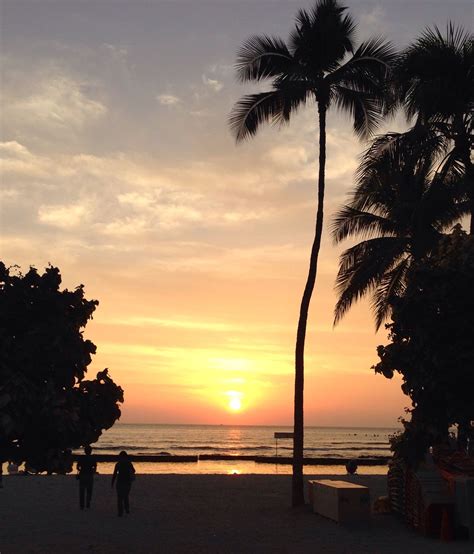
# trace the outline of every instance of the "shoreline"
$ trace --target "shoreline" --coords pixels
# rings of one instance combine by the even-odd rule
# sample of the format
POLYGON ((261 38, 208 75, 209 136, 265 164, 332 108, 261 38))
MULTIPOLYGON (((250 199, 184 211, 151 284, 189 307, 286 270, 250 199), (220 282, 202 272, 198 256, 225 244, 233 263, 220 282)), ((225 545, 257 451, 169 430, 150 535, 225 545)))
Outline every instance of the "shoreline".
MULTIPOLYGON (((161 463, 186 463, 199 462, 200 460, 211 461, 249 461, 264 464, 273 464, 292 465, 292 457, 276 456, 229 455, 219 454, 177 455, 136 455, 130 454, 129 456, 132 461, 138 463, 142 462, 161 463)), ((390 457, 376 457, 342 458, 328 457, 310 458, 306 457, 303 461, 303 465, 332 466, 344 466, 350 460, 355 460, 359 466, 387 466, 390 457)), ((119 456, 115 454, 93 454, 97 462, 116 462, 119 456)), ((72 454, 73 461, 76 462, 83 456, 79 454, 72 454)))

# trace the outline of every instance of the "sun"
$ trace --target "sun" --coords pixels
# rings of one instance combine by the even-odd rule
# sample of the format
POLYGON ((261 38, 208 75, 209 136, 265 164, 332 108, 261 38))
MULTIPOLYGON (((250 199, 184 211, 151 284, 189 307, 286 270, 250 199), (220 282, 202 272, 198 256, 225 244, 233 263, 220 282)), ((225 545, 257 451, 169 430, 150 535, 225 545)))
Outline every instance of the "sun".
POLYGON ((235 390, 231 390, 226 392, 227 400, 227 407, 229 411, 234 412, 238 412, 242 410, 242 403, 243 393, 235 390))
POLYGON ((231 410, 236 412, 241 410, 242 406, 241 400, 239 397, 235 396, 229 400, 229 405, 228 403, 230 410, 231 410))

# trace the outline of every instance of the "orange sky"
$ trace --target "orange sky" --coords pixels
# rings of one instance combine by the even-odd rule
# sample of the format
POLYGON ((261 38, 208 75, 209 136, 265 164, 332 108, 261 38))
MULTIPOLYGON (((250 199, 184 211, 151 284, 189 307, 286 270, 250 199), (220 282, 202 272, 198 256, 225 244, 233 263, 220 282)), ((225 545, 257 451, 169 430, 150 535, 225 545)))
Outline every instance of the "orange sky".
MULTIPOLYGON (((297 7, 308 6, 310 2, 259 1, 129 2, 113 10, 113 1, 2 1, 2 9, 1 233, 0 254, 6 264, 42 269, 50 262, 62 270, 65 287, 85 283, 87 297, 99 299, 100 305, 86 333, 99 346, 90 373, 108 367, 114 379, 126 390, 122 421, 266 424, 292 424, 294 336, 314 225, 317 140, 315 106, 299 113, 288 128, 267 128, 253 141, 236 147, 227 127, 227 116, 238 96, 253 89, 236 84, 232 67, 239 44, 254 32, 287 36, 297 7)), ((347 119, 333 112, 328 119, 326 231, 308 329, 306 367, 306 423, 312 425, 362 425, 395 426, 406 404, 398 380, 389 381, 373 374, 377 345, 385 340, 384 331, 377 336, 366 302, 356 307, 336 329, 332 328, 333 286, 340 249, 333 246, 327 230, 331 217, 351 189, 358 156, 365 147, 353 137, 347 119)), ((448 17, 463 23, 473 14, 470 2, 424 3, 370 2, 349 2, 363 38, 377 30, 402 47, 428 24, 444 26, 448 17)), ((399 119, 385 126, 393 130, 404 126, 399 119)))
MULTIPOLYGON (((109 286, 88 332, 99 346, 95 367, 109 366, 114 377, 125 386, 127 400, 124 412, 124 421, 194 422, 199 423, 285 424, 291 422, 293 386, 293 356, 295 325, 306 261, 304 256, 292 264, 270 261, 236 261, 236 266, 205 273, 190 271, 151 272, 135 283, 135 277, 117 276, 109 286), (229 405, 236 396, 241 401, 241 411, 230 410, 229 405)), ((318 284, 322 292, 316 296, 312 309, 307 342, 306 407, 307 423, 317 425, 394 425, 406 402, 400 392, 399 383, 374 375, 369 366, 376 361, 375 348, 384 334, 376 338, 368 310, 363 306, 357 309, 336 329, 332 329, 331 316, 334 298, 331 288, 333 273, 321 273, 318 284)), ((95 271, 87 287, 88 293, 106 287, 95 271)))

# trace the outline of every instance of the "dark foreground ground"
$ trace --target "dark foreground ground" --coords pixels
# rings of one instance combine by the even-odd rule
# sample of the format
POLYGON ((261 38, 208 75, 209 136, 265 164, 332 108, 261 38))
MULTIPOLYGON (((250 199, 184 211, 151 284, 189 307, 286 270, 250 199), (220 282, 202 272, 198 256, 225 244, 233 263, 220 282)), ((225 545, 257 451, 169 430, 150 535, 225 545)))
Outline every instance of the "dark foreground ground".
MULTIPOLYGON (((308 508, 295 511, 289 507, 291 476, 259 475, 138 475, 131 494, 131 515, 121 518, 116 515, 115 492, 110 488, 110 476, 102 475, 96 477, 92 510, 81 512, 78 507, 78 483, 72 476, 27 476, 4 477, 4 488, 0 490, 0 554, 54 554, 99 553, 103 554, 200 553, 256 553, 395 554, 473 554, 474 542, 443 542, 423 538, 390 515, 373 515, 369 525, 341 525, 311 513, 308 508)), ((372 499, 385 493, 385 476, 355 476, 354 481, 370 487, 372 499)))

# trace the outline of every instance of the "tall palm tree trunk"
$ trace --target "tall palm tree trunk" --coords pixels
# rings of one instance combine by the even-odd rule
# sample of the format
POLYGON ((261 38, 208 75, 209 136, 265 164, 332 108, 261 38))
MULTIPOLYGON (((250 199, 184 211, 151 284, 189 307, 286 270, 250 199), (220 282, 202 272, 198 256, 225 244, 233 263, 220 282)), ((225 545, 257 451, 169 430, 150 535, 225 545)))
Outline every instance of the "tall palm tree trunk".
POLYGON ((323 227, 326 153, 326 104, 320 100, 318 104, 319 124, 319 166, 318 189, 318 202, 314 240, 311 252, 309 269, 305 287, 301 302, 297 333, 295 352, 295 381, 294 404, 294 431, 293 454, 292 503, 294 507, 304 504, 303 466, 304 444, 304 354, 307 322, 309 307, 316 279, 318 258, 321 242, 323 227))
POLYGON ((470 154, 469 152, 467 157, 466 155, 466 173, 467 187, 469 192, 470 212, 470 229, 469 234, 474 236, 474 168, 473 164, 470 159, 470 154))
POLYGON ((462 116, 456 116, 454 122, 454 126, 456 135, 455 142, 455 146, 460 152, 460 156, 465 167, 465 171, 466 187, 470 210, 470 225, 469 234, 474 236, 474 166, 471 160, 471 137, 469 129, 467 128, 462 116))

